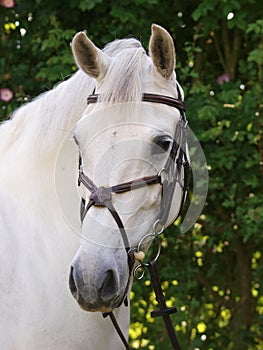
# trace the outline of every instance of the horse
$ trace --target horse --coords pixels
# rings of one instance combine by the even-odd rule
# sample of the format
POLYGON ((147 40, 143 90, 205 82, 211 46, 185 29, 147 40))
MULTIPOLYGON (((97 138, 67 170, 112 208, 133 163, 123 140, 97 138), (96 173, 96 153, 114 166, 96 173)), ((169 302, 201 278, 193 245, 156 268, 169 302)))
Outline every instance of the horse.
MULTIPOLYGON (((16 110, 11 119, 1 124, 0 131, 0 194, 1 202, 0 225, 0 266, 1 271, 0 286, 1 299, 0 308, 0 348, 6 350, 79 350, 95 349, 122 350, 123 346, 109 319, 101 317, 101 312, 114 314, 126 338, 128 338, 130 307, 127 302, 133 279, 133 270, 141 261, 155 236, 172 223, 178 214, 185 195, 180 180, 186 175, 183 168, 178 172, 177 186, 171 187, 169 197, 163 206, 163 184, 170 176, 163 166, 169 162, 176 127, 180 121, 183 104, 183 91, 177 80, 175 70, 175 50, 173 40, 169 33, 160 26, 153 23, 148 55, 138 40, 132 38, 113 41, 100 51, 84 32, 77 33, 72 42, 73 54, 79 69, 75 75, 16 110), (160 205, 165 213, 160 215, 160 205)), ((184 150, 185 163, 187 157, 184 150)))

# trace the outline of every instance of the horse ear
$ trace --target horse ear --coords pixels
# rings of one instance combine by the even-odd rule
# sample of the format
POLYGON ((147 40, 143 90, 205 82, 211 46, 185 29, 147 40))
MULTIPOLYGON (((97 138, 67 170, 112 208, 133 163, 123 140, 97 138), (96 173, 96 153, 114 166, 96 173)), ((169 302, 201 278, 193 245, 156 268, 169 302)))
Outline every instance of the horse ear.
POLYGON ((154 64, 158 71, 164 78, 169 79, 173 72, 175 67, 175 50, 173 40, 169 33, 165 29, 153 23, 152 28, 152 34, 150 39, 149 48, 149 52, 154 64))
POLYGON ((91 77, 98 79, 105 75, 109 60, 108 56, 95 46, 91 40, 87 36, 84 32, 78 32, 74 37, 72 41, 72 49, 75 60, 78 66, 86 73, 91 77))

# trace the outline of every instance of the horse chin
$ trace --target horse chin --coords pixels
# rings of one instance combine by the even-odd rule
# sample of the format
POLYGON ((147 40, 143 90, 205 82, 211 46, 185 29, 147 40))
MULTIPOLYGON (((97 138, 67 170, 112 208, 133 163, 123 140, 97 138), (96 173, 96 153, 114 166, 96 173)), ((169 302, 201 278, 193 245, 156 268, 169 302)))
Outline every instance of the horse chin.
POLYGON ((115 302, 110 305, 107 305, 103 303, 98 302, 97 304, 90 304, 88 303, 80 297, 79 297, 77 301, 81 309, 88 312, 98 312, 107 313, 112 312, 112 311, 120 306, 120 303, 115 302))
POLYGON ((81 309, 82 309, 87 312, 94 312, 109 313, 113 311, 115 309, 107 307, 103 306, 99 306, 95 307, 94 306, 90 307, 88 306, 80 305, 81 309))
POLYGON ((81 294, 75 293, 74 297, 80 308, 88 312, 99 312, 106 313, 110 312, 119 307, 120 307, 124 299, 123 297, 115 297, 114 300, 104 302, 101 300, 93 301, 89 301, 85 298, 83 298, 81 294))

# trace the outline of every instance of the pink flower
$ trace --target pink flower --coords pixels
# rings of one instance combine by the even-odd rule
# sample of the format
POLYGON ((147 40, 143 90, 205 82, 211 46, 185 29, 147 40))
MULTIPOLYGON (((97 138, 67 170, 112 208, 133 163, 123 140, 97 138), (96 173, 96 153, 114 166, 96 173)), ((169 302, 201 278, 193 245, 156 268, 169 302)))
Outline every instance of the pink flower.
POLYGON ((1 0, 1 5, 6 8, 12 8, 16 5, 15 4, 14 0, 1 0))
POLYGON ((13 97, 13 92, 8 88, 2 88, 0 91, 0 100, 4 101, 5 102, 9 102, 13 97))
POLYGON ((230 76, 226 73, 223 74, 219 76, 218 76, 217 80, 217 84, 221 85, 225 83, 225 82, 229 82, 230 80, 230 76))

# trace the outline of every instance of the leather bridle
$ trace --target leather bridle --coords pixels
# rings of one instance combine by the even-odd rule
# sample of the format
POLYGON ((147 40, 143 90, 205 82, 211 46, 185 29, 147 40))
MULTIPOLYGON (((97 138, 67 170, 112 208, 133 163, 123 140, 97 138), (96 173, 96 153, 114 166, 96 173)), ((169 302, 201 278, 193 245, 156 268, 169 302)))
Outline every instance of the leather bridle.
MULTIPOLYGON (((169 156, 164 166, 160 169, 156 175, 139 178, 109 187, 98 187, 84 172, 81 157, 79 164, 79 174, 78 185, 82 184, 90 193, 88 204, 83 197, 81 203, 81 222, 83 222, 88 211, 92 206, 104 207, 108 209, 119 228, 127 255, 130 274, 133 272, 136 260, 135 253, 140 251, 146 239, 155 238, 162 232, 167 223, 168 218, 175 189, 177 185, 181 188, 182 193, 180 207, 177 217, 181 214, 182 208, 186 198, 190 180, 190 166, 187 155, 187 134, 188 124, 185 114, 185 106, 178 86, 177 85, 178 99, 171 97, 157 94, 145 93, 142 96, 142 101, 163 104, 176 108, 180 113, 180 117, 176 127, 169 156), (114 206, 112 202, 112 195, 122 193, 152 185, 159 184, 162 186, 162 196, 158 215, 153 227, 153 233, 147 234, 142 238, 137 247, 131 247, 129 241, 126 231, 121 218, 114 206)), ((179 350, 180 348, 178 343, 169 318, 169 313, 176 312, 174 307, 172 311, 168 312, 166 306, 161 290, 157 270, 155 263, 159 255, 158 251, 158 256, 152 261, 148 263, 141 263, 136 267, 148 266, 151 275, 157 300, 160 301, 161 315, 164 319, 170 339, 174 349, 179 350)), ((108 313, 103 316, 109 315, 126 348, 130 348, 118 325, 113 313, 108 313)), ((88 104, 99 102, 99 94, 92 94, 87 98, 88 104)), ((128 282, 125 295, 119 306, 121 305, 124 299, 127 301, 126 293, 128 292, 129 282, 128 282)))

